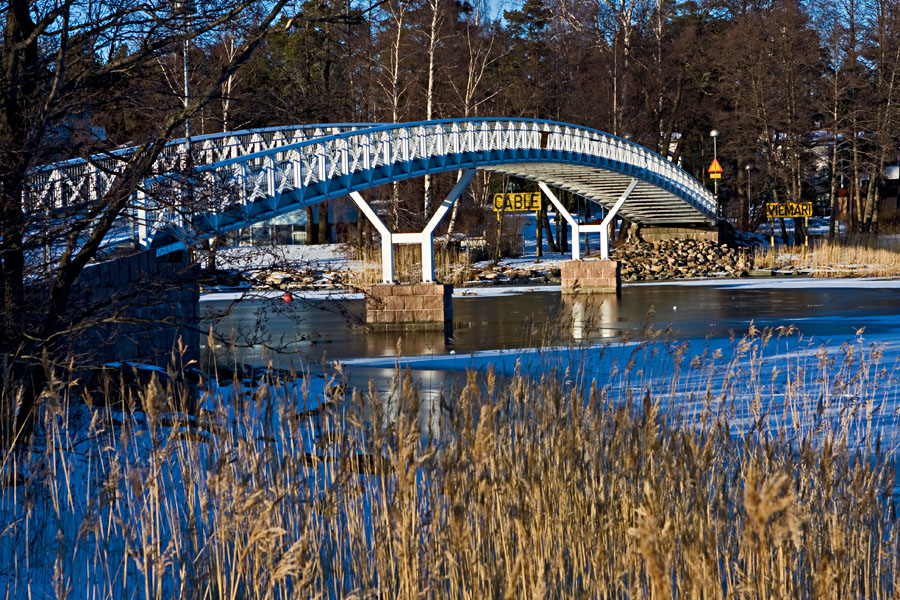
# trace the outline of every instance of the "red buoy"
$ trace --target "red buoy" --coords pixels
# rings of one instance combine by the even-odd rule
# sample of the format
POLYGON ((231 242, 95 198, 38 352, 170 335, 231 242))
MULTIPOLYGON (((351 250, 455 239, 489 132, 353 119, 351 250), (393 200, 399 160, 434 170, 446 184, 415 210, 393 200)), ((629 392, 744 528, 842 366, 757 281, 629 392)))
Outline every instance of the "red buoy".
POLYGON ((282 297, 283 301, 283 302, 288 303, 292 302, 294 298, 293 297, 292 293, 290 291, 286 291, 282 297))

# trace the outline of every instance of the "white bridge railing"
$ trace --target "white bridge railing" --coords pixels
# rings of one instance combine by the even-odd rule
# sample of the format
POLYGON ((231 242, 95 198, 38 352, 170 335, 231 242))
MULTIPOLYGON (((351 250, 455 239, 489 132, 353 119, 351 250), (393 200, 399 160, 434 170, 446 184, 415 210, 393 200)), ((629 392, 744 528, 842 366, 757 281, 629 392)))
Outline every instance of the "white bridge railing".
MULTIPOLYGON (((79 158, 43 166, 35 170, 28 179, 25 201, 26 211, 61 209, 93 202, 108 189, 135 148, 128 147, 92 157, 88 160, 79 158)), ((209 134, 190 138, 191 158, 194 165, 205 165, 303 142, 347 131, 351 131, 373 126, 368 124, 347 123, 285 126, 209 134)), ((186 166, 186 141, 182 138, 171 141, 162 151, 153 170, 159 174, 171 173, 186 166)))
MULTIPOLYGON (((132 214, 133 234, 141 246, 149 245, 156 231, 173 224, 196 235, 214 235, 326 200, 394 181, 441 171, 536 164, 570 164, 620 175, 623 190, 633 178, 650 185, 641 194, 668 209, 674 208, 696 222, 715 220, 716 206, 714 195, 676 164, 634 143, 593 129, 562 123, 524 119, 461 119, 386 125, 345 124, 286 127, 203 136, 191 139, 192 177, 184 178, 185 143, 180 139, 166 148, 157 165, 158 175, 150 180, 136 199, 132 214), (183 198, 191 197, 191 206, 187 208, 183 198)), ((87 203, 101 196, 113 181, 128 149, 89 161, 69 161, 41 168, 31 177, 25 210, 53 210, 87 203)))
POLYGON ((636 144, 598 131, 571 125, 531 120, 484 119, 429 122, 381 126, 281 147, 222 161, 198 168, 198 179, 212 186, 228 181, 238 184, 239 202, 246 206, 265 200, 271 210, 277 210, 277 197, 291 193, 291 201, 305 205, 389 181, 441 170, 502 164, 506 162, 569 162, 616 171, 629 177, 638 177, 678 197, 708 218, 715 217, 715 202, 712 194, 696 180, 672 162, 636 144))

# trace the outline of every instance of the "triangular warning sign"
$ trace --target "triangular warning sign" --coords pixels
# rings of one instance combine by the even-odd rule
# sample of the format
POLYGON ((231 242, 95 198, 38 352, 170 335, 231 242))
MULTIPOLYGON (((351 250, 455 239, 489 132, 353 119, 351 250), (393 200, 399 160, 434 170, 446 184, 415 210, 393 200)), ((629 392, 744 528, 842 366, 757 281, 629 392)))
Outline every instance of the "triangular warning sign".
POLYGON ((716 158, 714 158, 708 170, 708 174, 722 174, 723 170, 720 164, 716 158))

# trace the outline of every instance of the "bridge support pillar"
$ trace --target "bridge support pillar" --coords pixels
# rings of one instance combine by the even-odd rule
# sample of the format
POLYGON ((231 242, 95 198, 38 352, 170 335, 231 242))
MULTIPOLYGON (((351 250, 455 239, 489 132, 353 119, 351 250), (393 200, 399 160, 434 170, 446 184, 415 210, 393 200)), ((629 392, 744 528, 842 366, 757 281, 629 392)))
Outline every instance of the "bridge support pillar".
POLYGON ((393 245, 408 244, 421 245, 422 251, 422 281, 426 283, 434 282, 433 237, 433 233, 438 225, 468 185, 475 173, 474 169, 462 170, 462 175, 454 187, 432 216, 423 230, 415 233, 393 233, 374 211, 358 191, 350 192, 350 197, 369 220, 380 234, 382 247, 382 283, 391 283, 395 282, 393 264, 393 245))
POLYGON ((586 260, 573 260, 562 262, 560 266, 561 290, 563 294, 586 293, 619 293, 621 289, 620 261, 597 259, 588 259, 586 260))
POLYGON ((440 222, 460 196, 474 176, 475 169, 463 170, 459 179, 451 191, 434 213, 423 230, 415 233, 393 233, 358 192, 351 192, 350 196, 380 234, 382 247, 382 284, 373 286, 368 290, 366 306, 367 324, 386 329, 424 329, 441 328, 452 333, 452 285, 436 283, 434 277, 433 233, 440 222), (421 245, 422 283, 399 285, 395 283, 393 260, 393 247, 396 243, 421 245))
POLYGON ((452 333, 453 324, 452 317, 452 296, 453 288, 452 284, 428 283, 417 284, 380 284, 372 286, 367 290, 366 307, 366 319, 368 324, 378 329, 400 330, 443 329, 448 335, 452 333))
POLYGON ((579 224, 544 182, 539 182, 539 187, 569 224, 572 230, 572 260, 560 264, 561 289, 564 294, 579 293, 619 293, 621 289, 620 263, 609 259, 608 234, 612 220, 638 184, 638 179, 633 179, 608 212, 600 225, 579 224), (579 233, 599 232, 601 236, 601 259, 581 260, 579 233))
POLYGON ((638 179, 632 179, 626 189, 617 200, 600 224, 579 224, 567 210, 544 182, 537 183, 544 194, 564 217, 572 229, 572 260, 580 260, 580 233, 586 233, 599 232, 601 236, 601 259, 609 260, 609 245, 608 241, 609 229, 613 219, 638 184, 638 179))

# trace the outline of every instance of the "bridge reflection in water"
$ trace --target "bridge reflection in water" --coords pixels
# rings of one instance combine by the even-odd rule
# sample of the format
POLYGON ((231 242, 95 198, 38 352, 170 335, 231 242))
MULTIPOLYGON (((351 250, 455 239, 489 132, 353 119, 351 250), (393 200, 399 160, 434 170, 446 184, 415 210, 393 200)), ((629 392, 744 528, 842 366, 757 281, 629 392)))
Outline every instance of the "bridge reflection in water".
POLYGON ((573 295, 563 295, 563 305, 571 322, 571 334, 574 341, 591 340, 601 340, 619 337, 622 333, 621 329, 614 326, 618 321, 621 298, 618 294, 577 294, 573 295))

